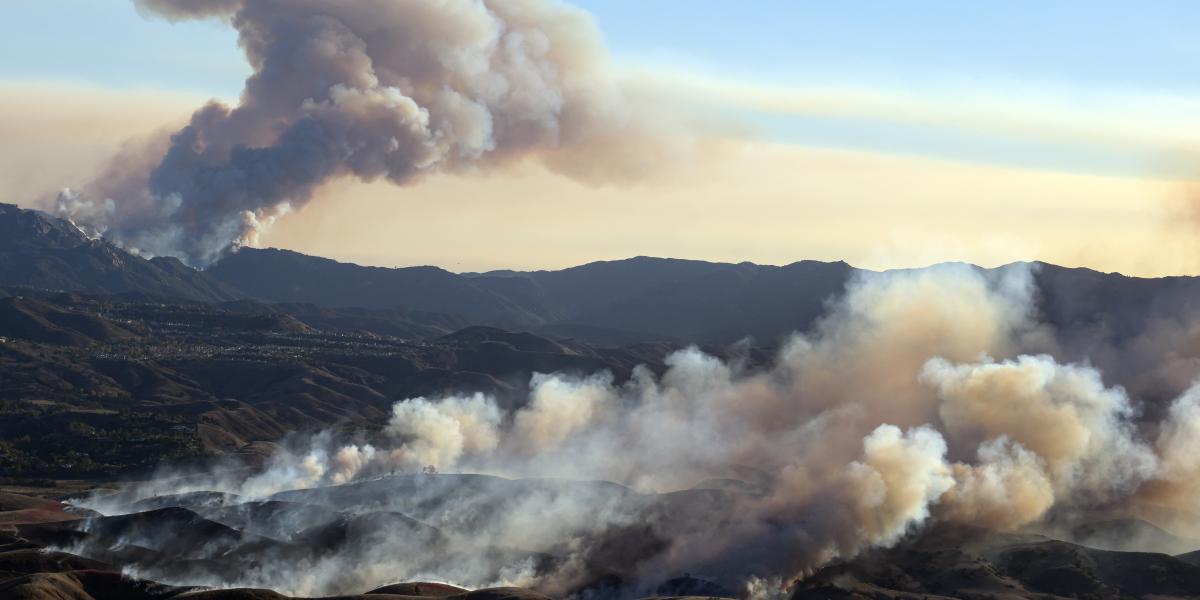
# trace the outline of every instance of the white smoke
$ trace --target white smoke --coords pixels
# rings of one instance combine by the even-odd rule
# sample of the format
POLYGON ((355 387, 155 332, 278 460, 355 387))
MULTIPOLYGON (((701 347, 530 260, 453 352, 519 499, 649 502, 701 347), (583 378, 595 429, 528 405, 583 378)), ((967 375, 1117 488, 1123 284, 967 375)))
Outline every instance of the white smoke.
MULTIPOLYGON (((604 540, 615 537, 630 545, 629 528, 648 527, 662 544, 646 555, 625 558, 641 582, 683 572, 709 573, 738 587, 784 586, 831 561, 894 542, 929 520, 965 523, 1006 531, 1037 523, 1055 510, 1082 511, 1153 501, 1182 508, 1195 508, 1200 422, 1200 393, 1193 389, 1174 402, 1165 421, 1150 429, 1139 423, 1136 405, 1121 388, 1106 386, 1096 368, 1081 364, 1062 364, 1043 352, 1054 345, 1047 329, 1037 323, 1028 268, 1016 265, 990 273, 957 265, 925 270, 862 275, 811 334, 785 344, 771 368, 755 370, 688 348, 672 353, 661 376, 639 367, 628 381, 619 384, 608 375, 536 374, 526 403, 508 411, 484 394, 409 399, 397 403, 376 444, 338 447, 326 436, 304 451, 279 453, 265 472, 222 488, 254 499, 283 490, 337 484, 394 472, 413 473, 430 466, 442 471, 485 473, 504 477, 617 482, 632 487, 631 492, 530 497, 492 513, 468 502, 437 514, 438 526, 459 527, 468 522, 477 540, 528 539, 530 548, 570 557, 559 569, 522 576, 545 589, 567 590, 583 579, 584 565, 607 556, 604 540), (676 507, 664 513, 644 512, 658 501, 676 507)), ((313 590, 330 594, 344 589, 316 586, 313 590)))
POLYGON ((394 439, 407 440, 389 454, 388 460, 403 467, 420 469, 429 465, 436 468, 455 465, 465 453, 472 455, 491 452, 498 445, 498 429, 502 415, 495 403, 481 394, 468 397, 450 397, 431 402, 423 398, 413 399, 393 405, 393 414, 385 432, 394 439))
POLYGON ((929 515, 930 506, 956 485, 945 459, 946 445, 939 433, 929 427, 921 427, 903 433, 893 425, 881 425, 863 440, 864 454, 862 460, 851 463, 846 471, 850 490, 847 499, 852 501, 859 531, 865 537, 864 545, 890 544, 899 539, 912 525, 922 523, 929 515))

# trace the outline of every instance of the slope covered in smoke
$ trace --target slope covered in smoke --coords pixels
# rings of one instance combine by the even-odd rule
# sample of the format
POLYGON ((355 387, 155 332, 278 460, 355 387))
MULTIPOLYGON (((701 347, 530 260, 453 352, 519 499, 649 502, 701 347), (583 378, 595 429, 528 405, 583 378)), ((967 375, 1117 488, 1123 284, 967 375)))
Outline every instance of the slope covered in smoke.
MULTIPOLYGON (((175 543, 188 548, 188 540, 200 540, 191 550, 204 552, 205 530, 220 526, 181 507, 149 514, 110 518, 97 517, 89 522, 98 528, 82 532, 65 525, 54 528, 30 526, 15 534, 0 532, 0 597, 15 600, 43 600, 49 598, 77 600, 285 600, 290 597, 268 589, 257 588, 217 588, 165 585, 131 574, 146 569, 162 573, 192 569, 216 569, 221 562, 230 564, 267 556, 272 551, 284 551, 297 561, 322 549, 314 547, 308 548, 272 540, 256 542, 234 550, 237 556, 227 556, 208 561, 193 561, 165 558, 157 551, 129 544, 108 557, 115 562, 107 563, 48 548, 37 540, 74 535, 79 545, 93 542, 108 535, 102 531, 116 521, 147 518, 164 514, 190 515, 198 527, 187 527, 176 521, 159 522, 162 532, 174 532, 181 536, 175 543)), ((550 600, 545 596, 528 589, 513 587, 499 587, 471 590, 436 582, 410 581, 337 596, 345 600, 410 600, 414 598, 448 598, 456 600, 550 600)))
POLYGON ((1063 360, 1089 362, 1097 366, 1108 381, 1126 386, 1133 394, 1146 400, 1150 417, 1161 417, 1155 411, 1163 407, 1195 378, 1200 364, 1200 277, 1138 278, 1080 268, 1069 269, 1037 262, 1033 277, 1038 290, 1038 309, 1043 320, 1054 327, 1059 351, 1063 360))
POLYGON ((35 211, 21 209, 14 205, 0 203, 0 285, 98 293, 136 293, 151 296, 206 301, 224 301, 245 297, 242 293, 212 277, 187 267, 175 259, 159 258, 149 260, 135 256, 102 239, 91 239, 68 221, 35 211))
MULTIPOLYGON (((149 498, 126 508, 143 512, 54 523, 23 524, 0 536, 0 591, 16 598, 72 592, 72 598, 173 598, 199 586, 259 586, 294 594, 339 593, 348 598, 415 597, 462 597, 463 587, 437 583, 386 583, 426 568, 468 586, 472 580, 531 587, 478 592, 471 597, 556 598, 574 597, 717 596, 757 597, 769 588, 734 589, 709 575, 638 569, 671 546, 672 537, 714 528, 718 534, 730 523, 731 493, 642 493, 599 482, 515 480, 476 476, 406 475, 280 494, 262 502, 227 494, 192 494, 149 498), (523 513, 537 507, 554 528, 571 521, 585 537, 540 538, 538 521, 514 522, 518 529, 497 528, 515 511, 523 513), (120 569, 128 575, 122 583, 105 580, 100 573, 120 569), (606 510, 584 519, 570 513, 573 507, 606 510), (487 546, 496 542, 521 545, 524 549, 487 546), (399 512, 408 509, 436 528, 399 512), (147 578, 176 582, 172 587, 148 582, 147 578), (143 511, 145 505, 170 507, 143 511)), ((891 547, 874 549, 821 568, 795 585, 788 595, 795 599, 843 597, 1104 598, 1195 597, 1200 591, 1200 569, 1182 556, 1100 550, 1034 534, 997 532, 966 525, 942 523, 917 530, 891 547)), ((238 589, 221 592, 221 598, 286 598, 275 591, 238 589)))
MULTIPOLYGON (((253 585, 295 593, 350 593, 394 579, 437 578, 470 587, 517 582, 556 597, 589 590, 613 597, 694 591, 762 597, 784 594, 975 594, 1000 597, 1038 593, 1116 597, 1194 594, 1195 566, 1163 555, 1124 553, 1028 536, 1041 533, 1112 548, 1113 537, 1137 550, 1185 550, 1200 530, 1196 493, 1200 387, 1186 383, 1152 412, 1145 397, 1108 382, 1094 363, 1066 361, 1058 328, 1041 318, 1037 266, 1016 265, 994 270, 944 264, 935 268, 855 275, 808 332, 792 336, 765 363, 735 352, 719 357, 695 347, 670 350, 659 368, 635 367, 619 378, 608 372, 555 368, 532 374, 516 396, 470 387, 398 398, 368 432, 348 436, 338 429, 286 439, 254 469, 236 461, 164 472, 111 494, 93 496, 82 504, 110 517, 20 531, 99 561, 125 560, 147 576, 172 585, 253 585), (156 548, 182 537, 178 524, 216 530, 211 551, 172 561, 156 548), (166 529, 129 547, 108 533, 157 522, 166 529), (185 512, 160 513, 164 504, 181 504, 185 512), (1169 535, 1128 536, 1158 528, 1169 535), (251 537, 239 538, 208 520, 251 537)), ((584 347, 524 335, 473 327, 441 341, 534 356, 583 356, 584 347)))

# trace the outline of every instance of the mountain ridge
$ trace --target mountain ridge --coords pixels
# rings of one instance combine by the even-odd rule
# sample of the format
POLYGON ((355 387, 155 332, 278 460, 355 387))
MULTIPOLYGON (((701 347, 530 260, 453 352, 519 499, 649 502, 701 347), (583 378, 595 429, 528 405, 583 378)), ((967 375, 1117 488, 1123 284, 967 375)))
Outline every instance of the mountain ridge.
POLYGON ((92 239, 68 221, 40 212, 0 203, 0 285, 29 287, 43 289, 113 294, 134 293, 190 300, 216 302, 240 299, 246 296, 223 283, 170 257, 147 259, 136 256, 103 239, 92 239))
MULTIPOLYGON (((455 273, 436 266, 386 267, 363 266, 283 249, 242 247, 201 272, 169 257, 143 259, 101 239, 91 239, 67 221, 36 211, 0 204, 0 286, 113 294, 129 294, 207 302, 252 300, 291 307, 325 323, 358 324, 382 332, 447 331, 440 325, 430 329, 425 322, 453 323, 453 328, 484 325, 617 345, 647 341, 729 343, 749 336, 765 344, 779 343, 793 332, 810 330, 827 307, 859 276, 878 272, 838 262, 803 260, 783 265, 761 265, 750 262, 729 263, 645 256, 594 262, 558 270, 502 271, 455 273)), ((1030 260, 987 269, 961 262, 883 272, 915 271, 957 264, 988 272, 1024 265, 1032 268, 1039 312, 1052 326, 1124 339, 1159 321, 1200 313, 1200 277, 1183 275, 1152 279, 1030 260)))

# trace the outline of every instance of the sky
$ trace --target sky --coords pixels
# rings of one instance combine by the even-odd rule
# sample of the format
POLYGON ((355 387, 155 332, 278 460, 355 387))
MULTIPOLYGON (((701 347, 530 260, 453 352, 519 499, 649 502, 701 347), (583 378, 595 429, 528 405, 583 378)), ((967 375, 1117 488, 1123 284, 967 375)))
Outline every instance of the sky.
MULTIPOLYGON (((1200 42, 1193 33, 1200 6, 1193 2, 882 2, 581 0, 575 3, 592 14, 607 43, 614 68, 631 89, 649 90, 692 115, 720 124, 710 141, 718 157, 655 180, 620 186, 587 186, 530 166, 485 176, 438 176, 411 188, 337 180, 321 192, 338 202, 318 201, 280 221, 261 243, 362 263, 384 265, 437 264, 453 270, 556 268, 588 261, 646 255, 782 264, 802 259, 841 260, 876 269, 958 259, 986 264, 1035 259, 1142 275, 1196 273, 1200 260, 1188 207, 1200 161, 1200 42), (367 223, 357 217, 366 211, 378 216, 367 223)), ((0 198, 34 206, 58 189, 84 181, 127 139, 177 124, 209 97, 235 102, 248 71, 232 30, 218 22, 171 23, 142 16, 125 0, 4 0, 0 43, 0 79, 0 198)))

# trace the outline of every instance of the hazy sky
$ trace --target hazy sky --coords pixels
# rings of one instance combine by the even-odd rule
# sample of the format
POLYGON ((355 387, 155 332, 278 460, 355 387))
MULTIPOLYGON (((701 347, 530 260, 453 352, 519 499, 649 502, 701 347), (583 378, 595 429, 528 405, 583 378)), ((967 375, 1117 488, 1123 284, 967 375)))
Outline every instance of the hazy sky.
MULTIPOLYGON (((318 201, 276 226, 263 242, 343 259, 382 265, 435 263, 455 270, 552 267, 639 254, 781 263, 809 257, 879 267, 947 260, 993 263, 1033 258, 1145 274, 1197 271, 1200 263, 1183 207, 1200 160, 1200 44, 1193 31, 1200 9, 1196 2, 864 2, 587 0, 576 3, 592 12, 608 43, 614 66, 632 89, 649 89, 689 114, 717 122, 710 156, 653 181, 594 189, 530 167, 484 177, 438 177, 413 188, 339 181, 322 192, 340 201, 318 201)), ((127 136, 178 123, 208 96, 235 100, 248 71, 232 31, 216 22, 172 24, 143 18, 124 0, 4 0, 0 32, 0 196, 29 206, 55 189, 80 183, 127 136)))

